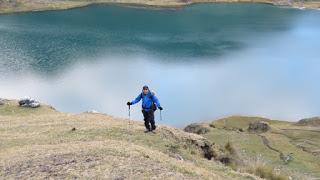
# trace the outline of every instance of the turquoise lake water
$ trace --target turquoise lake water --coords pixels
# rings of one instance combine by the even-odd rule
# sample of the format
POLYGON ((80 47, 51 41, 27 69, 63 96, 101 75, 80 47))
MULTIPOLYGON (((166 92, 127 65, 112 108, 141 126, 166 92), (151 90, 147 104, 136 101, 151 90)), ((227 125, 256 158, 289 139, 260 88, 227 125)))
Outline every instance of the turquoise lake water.
MULTIPOLYGON (((261 116, 292 121, 306 117, 320 115, 320 11, 283 8, 260 4, 199 4, 176 10, 165 9, 157 10, 106 5, 96 5, 72 10, 39 12, 0 15, 0 97, 15 98, 30 96, 52 105, 61 111, 72 112, 80 112, 94 110, 121 117, 127 117, 128 113, 125 103, 139 94, 143 85, 148 84, 159 98, 164 109, 161 123, 157 111, 156 118, 159 123, 181 127, 192 122, 207 121, 230 115, 242 115, 261 116)), ((132 109, 132 118, 138 120, 142 117, 139 104, 132 109)))

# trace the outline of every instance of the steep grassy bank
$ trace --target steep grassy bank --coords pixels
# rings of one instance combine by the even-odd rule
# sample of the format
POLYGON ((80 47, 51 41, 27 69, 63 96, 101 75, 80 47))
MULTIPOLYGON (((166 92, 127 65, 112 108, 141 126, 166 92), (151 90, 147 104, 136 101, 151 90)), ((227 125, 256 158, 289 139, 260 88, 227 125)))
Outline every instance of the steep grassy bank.
POLYGON ((264 3, 282 6, 286 6, 300 8, 311 8, 316 9, 320 8, 320 1, 315 0, 309 1, 305 1, 291 0, 293 1, 285 0, 39 0, 35 1, 31 0, 0 0, 0 13, 24 12, 31 11, 57 10, 74 8, 79 7, 88 6, 86 5, 101 3, 118 4, 134 6, 140 6, 158 8, 179 8, 188 5, 196 3, 257 3, 264 3))

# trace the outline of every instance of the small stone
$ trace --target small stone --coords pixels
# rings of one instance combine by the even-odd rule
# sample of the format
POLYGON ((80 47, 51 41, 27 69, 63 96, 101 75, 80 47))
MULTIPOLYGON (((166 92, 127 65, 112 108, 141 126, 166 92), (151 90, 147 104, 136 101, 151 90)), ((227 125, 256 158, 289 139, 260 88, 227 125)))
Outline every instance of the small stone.
POLYGON ((98 114, 99 114, 99 112, 95 110, 89 110, 91 111, 86 111, 87 113, 98 114))
POLYGON ((184 161, 182 160, 184 160, 182 156, 178 154, 170 154, 169 156, 178 160, 184 161))
POLYGON ((182 156, 178 154, 176 154, 176 159, 183 161, 184 160, 182 156))

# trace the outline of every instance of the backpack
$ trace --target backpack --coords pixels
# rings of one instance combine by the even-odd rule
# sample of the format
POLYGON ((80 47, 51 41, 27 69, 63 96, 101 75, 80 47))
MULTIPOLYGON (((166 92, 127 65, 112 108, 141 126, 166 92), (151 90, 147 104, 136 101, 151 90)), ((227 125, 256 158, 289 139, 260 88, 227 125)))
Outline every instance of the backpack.
MULTIPOLYGON (((158 110, 157 109, 157 107, 154 101, 152 101, 152 104, 151 109, 154 111, 158 110)), ((154 98, 152 97, 156 94, 152 92, 151 93, 151 94, 150 98, 154 98)), ((141 97, 146 96, 142 93, 141 93, 141 97)))

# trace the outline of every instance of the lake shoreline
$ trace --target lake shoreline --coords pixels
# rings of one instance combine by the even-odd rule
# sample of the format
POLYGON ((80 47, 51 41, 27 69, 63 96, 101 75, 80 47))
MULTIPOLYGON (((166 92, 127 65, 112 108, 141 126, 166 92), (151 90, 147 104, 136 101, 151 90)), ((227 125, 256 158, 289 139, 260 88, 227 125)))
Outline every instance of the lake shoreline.
POLYGON ((145 2, 125 2, 127 1, 119 2, 104 1, 98 2, 82 2, 64 3, 39 5, 35 5, 26 3, 21 5, 23 7, 10 7, 10 5, 4 5, 0 3, 0 15, 3 14, 24 13, 31 12, 54 11, 63 10, 68 10, 77 8, 81 8, 93 5, 116 5, 125 7, 136 8, 143 8, 156 10, 169 9, 175 10, 180 9, 187 7, 191 5, 202 4, 208 4, 215 3, 219 4, 224 3, 237 3, 242 4, 246 3, 255 4, 267 4, 280 7, 292 8, 301 9, 307 9, 320 10, 320 2, 316 2, 312 1, 302 4, 296 3, 291 4, 280 2, 276 2, 265 0, 255 0, 251 1, 245 0, 240 0, 236 1, 230 0, 224 0, 214 1, 208 0, 206 1, 199 1, 171 2, 166 4, 160 1, 152 2, 153 3, 145 2))

